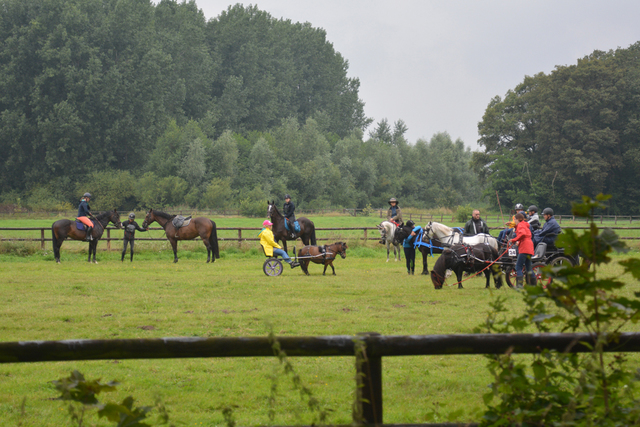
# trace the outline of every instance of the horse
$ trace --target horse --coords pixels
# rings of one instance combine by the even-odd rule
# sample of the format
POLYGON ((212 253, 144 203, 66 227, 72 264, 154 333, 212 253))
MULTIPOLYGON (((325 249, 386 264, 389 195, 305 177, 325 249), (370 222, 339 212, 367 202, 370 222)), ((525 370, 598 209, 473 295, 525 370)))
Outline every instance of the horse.
POLYGON ((395 235, 397 227, 395 223, 388 221, 384 221, 376 226, 380 232, 381 236, 380 244, 386 244, 387 252, 387 262, 389 262, 390 250, 390 246, 393 245, 394 258, 396 262, 397 261, 401 260, 401 251, 400 244, 396 243, 395 239, 395 235))
POLYGON ((485 288, 489 288, 490 284, 490 274, 493 275, 495 287, 498 289, 502 287, 502 271, 496 262, 487 268, 490 264, 498 258, 498 251, 488 245, 483 244, 469 245, 460 245, 456 244, 449 248, 446 248, 436 262, 431 273, 431 279, 435 289, 441 289, 444 283, 446 271, 448 269, 452 270, 456 275, 459 290, 463 288, 461 283, 463 272, 475 273, 483 270, 486 278, 486 283, 485 288))
POLYGON ((285 220, 284 216, 280 213, 275 205, 275 201, 271 202, 267 201, 268 205, 268 217, 273 224, 272 231, 274 235, 274 239, 277 243, 282 242, 284 251, 287 252, 287 240, 295 240, 300 237, 304 245, 316 245, 315 225, 312 221, 305 217, 301 217, 297 219, 300 226, 300 231, 295 233, 295 238, 290 238, 290 232, 286 229, 284 221, 285 220))
POLYGON ((192 240, 199 236, 202 240, 207 249, 207 263, 212 263, 220 257, 216 226, 215 222, 205 217, 192 218, 188 224, 176 229, 172 221, 177 216, 163 212, 150 209, 146 215, 144 222, 143 220, 142 228, 146 228, 155 221, 164 229, 167 238, 171 244, 174 254, 174 263, 178 263, 177 250, 177 240, 192 240))
POLYGON ((322 247, 316 246, 304 246, 298 253, 298 260, 300 263, 302 269, 306 275, 309 275, 308 268, 309 262, 313 262, 319 264, 324 264, 323 276, 326 274, 327 266, 331 266, 334 275, 336 275, 334 266, 333 265, 333 261, 338 253, 344 260, 346 257, 347 244, 343 242, 337 242, 331 245, 326 245, 322 247))
MULTIPOLYGON (((423 270, 421 274, 425 275, 429 274, 427 257, 434 254, 434 253, 441 254, 445 248, 444 247, 441 241, 436 238, 429 238, 424 231, 417 235, 414 244, 422 254, 423 260, 423 270)), ((403 226, 397 228, 394 237, 394 244, 401 244, 411 233, 414 227, 412 226, 403 225, 403 226)))
MULTIPOLYGON (((52 224, 52 242, 54 253, 56 263, 60 264, 60 247, 66 238, 77 240, 84 241, 86 237, 86 230, 78 230, 75 221, 64 219, 60 219, 52 224)), ((122 228, 119 215, 115 209, 113 211, 109 211, 99 214, 92 219, 94 225, 92 233, 93 240, 89 241, 89 245, 88 262, 91 262, 91 258, 93 253, 93 262, 97 264, 96 255, 97 244, 109 222, 113 223, 118 229, 122 228)))
POLYGON ((465 235, 457 229, 452 228, 440 223, 431 221, 424 228, 426 236, 429 238, 437 238, 446 247, 450 247, 456 244, 464 244, 468 245, 485 244, 498 251, 499 247, 497 239, 489 234, 481 233, 471 236, 465 235))

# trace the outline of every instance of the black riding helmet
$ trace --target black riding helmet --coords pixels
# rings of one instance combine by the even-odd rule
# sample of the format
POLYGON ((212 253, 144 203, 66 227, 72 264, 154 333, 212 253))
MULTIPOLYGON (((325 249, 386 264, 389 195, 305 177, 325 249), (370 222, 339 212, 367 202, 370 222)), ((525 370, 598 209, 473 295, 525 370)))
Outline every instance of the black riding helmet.
POLYGON ((135 214, 132 212, 131 212, 128 217, 131 219, 135 219, 135 214))
POLYGON ((90 193, 86 192, 87 193, 84 193, 83 197, 87 197, 91 198, 92 197, 90 193))
POLYGON ((547 215, 554 216, 554 212, 552 208, 551 208, 548 207, 544 209, 542 213, 544 214, 542 215, 547 215))
POLYGON ((285 194, 285 201, 287 199, 291 199, 291 196, 289 194, 285 194))
POLYGON ((531 205, 530 207, 529 205, 528 211, 531 212, 536 212, 537 214, 538 210, 537 206, 533 205, 531 205))

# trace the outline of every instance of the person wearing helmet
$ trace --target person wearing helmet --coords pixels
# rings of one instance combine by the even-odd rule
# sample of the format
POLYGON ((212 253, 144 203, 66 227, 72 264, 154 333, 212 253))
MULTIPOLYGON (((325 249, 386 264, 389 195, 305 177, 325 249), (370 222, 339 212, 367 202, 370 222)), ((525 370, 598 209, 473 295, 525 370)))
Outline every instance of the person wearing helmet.
POLYGON ((530 229, 532 233, 536 230, 540 229, 541 225, 540 220, 539 222, 538 210, 537 206, 533 205, 531 205, 528 209, 529 214, 529 218, 528 222, 530 226, 530 229))
POLYGON ((263 227, 264 227, 258 236, 260 239, 260 243, 264 249, 265 255, 269 256, 278 255, 282 257, 292 268, 299 266, 300 264, 296 262, 293 262, 289 256, 282 248, 279 244, 275 242, 273 233, 272 228, 273 223, 266 219, 263 223, 263 227))
POLYGON ((552 208, 548 207, 543 210, 542 214, 545 220, 545 223, 541 230, 536 230, 534 233, 533 240, 534 246, 541 242, 547 243, 548 246, 553 246, 557 237, 561 232, 561 227, 557 222, 554 216, 554 212, 552 208))
POLYGON ((388 202, 390 206, 387 213, 387 220, 394 223, 398 226, 403 222, 402 217, 401 210, 398 204, 398 200, 392 197, 388 202))
POLYGON ((480 218, 480 211, 476 208, 472 213, 472 218, 465 225, 464 231, 464 235, 473 236, 482 233, 486 234, 490 234, 488 226, 486 222, 480 218))
POLYGON ((422 227, 420 226, 416 226, 412 220, 408 220, 406 224, 407 227, 411 227, 411 232, 403 241, 403 248, 405 256, 407 271, 408 275, 414 275, 415 271, 415 260, 416 256, 415 245, 416 236, 420 234, 422 227))
POLYGON ((291 201, 291 197, 288 193, 285 196, 285 203, 283 207, 283 214, 285 218, 285 225, 288 230, 290 234, 290 239, 296 239, 295 224, 295 204, 291 201))
POLYGON ((91 194, 87 192, 82 197, 79 205, 78 210, 77 220, 83 223, 87 227, 85 241, 92 241, 93 239, 92 233, 93 229, 93 223, 89 217, 93 216, 90 211, 91 209, 88 204, 91 198, 91 194))
POLYGON ((130 244, 130 261, 133 262, 134 249, 135 231, 137 230, 143 232, 148 231, 148 226, 145 230, 139 226, 135 220, 135 215, 132 211, 129 215, 128 220, 122 224, 124 229, 124 238, 123 249, 121 259, 123 263, 125 255, 127 249, 127 245, 130 244))
POLYGON ((508 236, 511 232, 516 226, 515 216, 519 213, 522 213, 526 220, 528 220, 527 214, 524 211, 524 206, 519 203, 514 206, 515 212, 511 220, 505 224, 507 228, 506 228, 499 233, 498 240, 499 243, 504 243, 508 240, 508 236))

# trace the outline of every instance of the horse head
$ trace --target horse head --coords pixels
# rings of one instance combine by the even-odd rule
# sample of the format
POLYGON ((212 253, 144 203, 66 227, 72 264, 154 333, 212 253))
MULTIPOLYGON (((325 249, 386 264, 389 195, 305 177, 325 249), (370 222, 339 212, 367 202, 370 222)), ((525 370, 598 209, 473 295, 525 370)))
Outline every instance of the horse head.
POLYGON ((146 229, 151 223, 155 221, 155 217, 153 214, 153 210, 150 208, 146 215, 141 227, 146 229))
POLYGON ((115 208, 112 212, 110 212, 109 220, 117 227, 115 228, 121 229, 122 227, 122 223, 121 223, 119 214, 115 208))
POLYGON ((344 260, 346 257, 347 244, 344 242, 336 242, 333 246, 336 248, 334 249, 344 260))

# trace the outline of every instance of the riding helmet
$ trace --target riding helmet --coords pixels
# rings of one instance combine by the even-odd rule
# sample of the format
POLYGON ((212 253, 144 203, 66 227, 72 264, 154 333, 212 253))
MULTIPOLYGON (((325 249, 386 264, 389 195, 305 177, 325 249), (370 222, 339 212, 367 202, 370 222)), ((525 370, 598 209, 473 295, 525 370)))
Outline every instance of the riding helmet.
POLYGON ((131 212, 128 217, 131 219, 135 219, 135 214, 132 212, 131 212))
POLYGON ((543 210, 543 215, 547 215, 554 216, 554 212, 552 208, 551 208, 548 207, 543 210))
POLYGON ((285 194, 285 199, 291 199, 291 196, 289 194, 285 194))
POLYGON ((533 205, 531 205, 530 207, 529 205, 528 212, 531 212, 532 211, 537 213, 538 211, 538 210, 537 206, 533 205))
POLYGON ((90 193, 86 192, 87 193, 84 193, 83 197, 87 197, 91 198, 92 197, 90 193))
POLYGON ((524 206, 521 204, 519 203, 515 205, 515 210, 524 210, 524 206))
POLYGON ((392 197, 389 201, 388 203, 391 204, 392 202, 396 202, 396 204, 398 204, 398 200, 396 198, 392 197))

